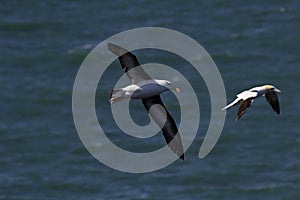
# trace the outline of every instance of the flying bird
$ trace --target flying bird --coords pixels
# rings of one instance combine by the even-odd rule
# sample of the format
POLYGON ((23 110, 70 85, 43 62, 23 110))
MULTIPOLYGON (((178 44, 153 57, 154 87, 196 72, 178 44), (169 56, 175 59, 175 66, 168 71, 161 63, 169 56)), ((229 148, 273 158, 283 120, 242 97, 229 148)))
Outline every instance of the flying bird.
POLYGON ((258 97, 263 96, 265 96, 266 99, 271 106, 274 111, 279 115, 280 113, 280 108, 278 98, 276 93, 282 92, 280 90, 276 88, 272 85, 265 85, 263 86, 259 86, 242 92, 236 95, 237 97, 233 102, 223 108, 222 110, 224 110, 237 104, 240 103, 239 109, 238 110, 236 120, 239 120, 244 113, 245 115, 245 113, 250 106, 253 101, 258 97))
POLYGON ((135 55, 123 48, 117 45, 112 43, 107 44, 109 50, 118 57, 120 63, 123 69, 130 80, 131 84, 123 88, 115 89, 111 90, 109 97, 109 102, 112 104, 123 100, 127 98, 136 99, 141 99, 143 105, 152 118, 158 125, 161 129, 166 142, 170 148, 180 159, 184 160, 184 153, 183 148, 182 141, 175 122, 171 115, 167 110, 160 97, 160 94, 166 91, 171 90, 175 90, 176 92, 180 92, 180 88, 173 87, 170 81, 153 79, 144 71, 137 59, 135 55))

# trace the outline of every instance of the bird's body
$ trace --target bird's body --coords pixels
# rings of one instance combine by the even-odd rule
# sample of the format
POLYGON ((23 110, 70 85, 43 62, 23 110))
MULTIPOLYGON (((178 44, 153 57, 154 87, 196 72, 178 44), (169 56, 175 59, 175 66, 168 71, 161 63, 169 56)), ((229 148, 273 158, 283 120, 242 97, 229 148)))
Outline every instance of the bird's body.
POLYGON ((184 160, 184 153, 181 138, 174 120, 164 105, 160 97, 160 94, 168 90, 174 90, 178 92, 180 91, 178 88, 172 87, 170 81, 153 79, 146 73, 140 65, 136 57, 130 52, 117 45, 108 42, 108 48, 113 54, 117 55, 121 65, 129 79, 131 84, 123 88, 118 89, 114 89, 110 92, 109 101, 112 104, 123 100, 127 98, 136 99, 141 99, 143 104, 145 108, 152 118, 157 124, 161 129, 166 142, 170 148, 180 159, 184 160))
POLYGON ((170 88, 171 83, 169 81, 163 80, 152 79, 150 80, 146 80, 139 82, 131 84, 123 88, 117 89, 112 90, 110 96, 110 102, 113 103, 120 101, 127 98, 137 99, 141 99, 148 98, 153 96, 158 95, 172 88, 170 88))
POLYGON ((224 110, 237 104, 240 103, 239 109, 237 115, 237 120, 241 118, 241 117, 247 110, 255 99, 261 96, 265 96, 267 100, 273 109, 277 114, 280 114, 280 108, 278 98, 276 93, 281 92, 281 91, 271 85, 266 85, 262 86, 258 86, 242 92, 236 95, 237 97, 234 101, 223 108, 222 110, 224 110))

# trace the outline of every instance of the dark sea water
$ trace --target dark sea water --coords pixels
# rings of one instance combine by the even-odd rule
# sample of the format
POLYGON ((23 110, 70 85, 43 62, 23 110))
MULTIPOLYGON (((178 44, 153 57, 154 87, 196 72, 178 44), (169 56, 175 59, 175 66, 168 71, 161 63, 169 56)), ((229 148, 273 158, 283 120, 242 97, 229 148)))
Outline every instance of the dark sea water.
MULTIPOLYGON (((135 1, 21 1, 2 1, 0 8, 0 137, 0 199, 29 199, 208 199, 296 199, 300 199, 300 141, 299 122, 300 36, 300 2, 296 0, 280 1, 164 1, 153 0, 135 1), (179 31, 191 37, 202 45, 215 61, 223 78, 229 103, 242 90, 255 86, 271 83, 283 91, 279 96, 282 114, 277 116, 263 98, 255 102, 247 114, 239 122, 235 121, 236 107, 228 110, 225 125, 219 141, 211 153, 203 159, 198 159, 198 152, 209 123, 210 115, 210 101, 206 87, 202 80, 187 71, 185 75, 199 92, 201 115, 200 127, 195 140, 186 153, 185 161, 177 161, 165 168, 151 173, 139 174, 123 173, 110 168, 97 161, 85 148, 78 135, 74 125, 72 113, 72 90, 77 71, 87 54, 99 43, 113 35, 126 30, 145 26, 163 27, 179 31)), ((151 50, 149 54, 138 54, 144 62, 163 61, 175 68, 179 67, 177 61, 151 50)), ((103 119, 103 125, 110 130, 111 139, 122 147, 126 141, 110 121, 103 119)), ((107 98, 111 85, 107 84, 105 88, 97 92, 96 100, 107 98)), ((163 144, 163 139, 157 136, 152 145, 163 144)), ((122 73, 120 69, 111 70, 111 75, 122 73)), ((169 108, 171 113, 176 110, 176 104, 169 108)), ((138 112, 143 108, 132 106, 138 112)))

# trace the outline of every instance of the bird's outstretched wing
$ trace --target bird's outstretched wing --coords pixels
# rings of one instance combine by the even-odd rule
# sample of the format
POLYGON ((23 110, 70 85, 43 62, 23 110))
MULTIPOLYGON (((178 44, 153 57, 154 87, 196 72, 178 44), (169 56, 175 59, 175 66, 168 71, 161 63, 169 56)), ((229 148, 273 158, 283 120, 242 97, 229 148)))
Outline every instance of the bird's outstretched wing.
POLYGON ((184 160, 184 153, 183 148, 182 141, 175 122, 171 115, 170 114, 167 110, 160 97, 160 94, 155 96, 143 99, 142 100, 143 105, 150 114, 152 118, 158 125, 161 129, 164 137, 167 143, 171 149, 180 159, 184 160))
MULTIPOLYGON (((158 125, 161 129, 164 137, 168 145, 174 153, 180 157, 180 159, 184 160, 184 154, 182 142, 181 138, 174 120, 167 110, 162 101, 159 94, 148 98, 142 99, 142 102, 147 111, 149 112, 152 118, 158 125)), ((132 84, 140 82, 147 80, 153 80, 142 68, 139 63, 135 55, 123 48, 115 44, 109 43, 107 45, 110 51, 116 55, 117 55, 121 65, 123 70, 124 69, 132 84)))
POLYGON ((253 100, 253 98, 251 98, 241 101, 237 114, 236 120, 239 120, 242 116, 242 115, 246 113, 247 110, 250 106, 253 100))
POLYGON ((112 43, 108 43, 107 45, 109 50, 118 57, 120 63, 125 72, 129 78, 131 83, 133 84, 139 82, 147 80, 152 80, 152 79, 142 68, 135 55, 123 48, 117 45, 112 43))
POLYGON ((268 92, 265 95, 266 99, 269 103, 274 111, 278 114, 280 114, 280 108, 278 98, 276 92, 272 91, 268 92))
POLYGON ((249 90, 245 91, 244 91, 238 94, 236 99, 231 103, 224 107, 222 110, 224 110, 237 104, 240 102, 244 101, 251 98, 252 99, 256 98, 258 94, 256 93, 258 92, 247 91, 249 90))

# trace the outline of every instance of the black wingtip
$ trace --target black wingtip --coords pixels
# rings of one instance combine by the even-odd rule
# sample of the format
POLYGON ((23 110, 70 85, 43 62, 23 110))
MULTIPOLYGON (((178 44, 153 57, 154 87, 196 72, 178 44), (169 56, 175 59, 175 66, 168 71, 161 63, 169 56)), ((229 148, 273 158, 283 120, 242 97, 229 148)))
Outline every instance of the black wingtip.
POLYGON ((184 155, 183 153, 180 157, 181 160, 184 160, 184 155))
POLYGON ((280 107, 278 102, 278 107, 277 107, 275 112, 279 115, 280 115, 280 107))
POLYGON ((107 46, 110 51, 114 54, 118 56, 118 57, 124 55, 122 54, 128 53, 128 51, 121 47, 117 45, 112 43, 108 43, 107 46))
POLYGON ((109 94, 109 99, 111 99, 113 93, 113 89, 112 89, 109 94))

